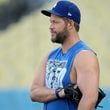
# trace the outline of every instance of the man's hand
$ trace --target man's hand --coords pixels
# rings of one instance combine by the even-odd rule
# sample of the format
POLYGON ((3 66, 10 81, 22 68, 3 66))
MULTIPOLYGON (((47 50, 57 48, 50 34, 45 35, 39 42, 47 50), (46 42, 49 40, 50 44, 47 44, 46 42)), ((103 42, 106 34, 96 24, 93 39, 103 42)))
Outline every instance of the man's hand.
POLYGON ((80 90, 77 85, 73 84, 69 84, 68 86, 64 88, 65 97, 73 101, 75 101, 76 104, 78 104, 82 96, 81 92, 80 91, 80 90))

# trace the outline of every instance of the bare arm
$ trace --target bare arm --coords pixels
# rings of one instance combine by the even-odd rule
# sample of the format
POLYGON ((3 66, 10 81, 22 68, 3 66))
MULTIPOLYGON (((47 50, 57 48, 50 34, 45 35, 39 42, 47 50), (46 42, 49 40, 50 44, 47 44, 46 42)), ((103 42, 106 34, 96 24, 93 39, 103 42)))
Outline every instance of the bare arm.
POLYGON ((44 80, 45 75, 45 71, 46 67, 47 58, 46 58, 41 65, 41 66, 38 72, 36 72, 36 75, 34 79, 31 87, 30 94, 32 101, 41 102, 46 102, 51 100, 56 99, 55 90, 54 89, 50 89, 45 87, 44 84, 45 78, 44 80))
POLYGON ((95 104, 97 100, 98 96, 99 79, 99 66, 98 61, 96 56, 93 52, 89 51, 81 51, 76 57, 74 64, 75 64, 75 68, 77 73, 77 83, 82 93, 83 94, 78 107, 78 110, 94 110, 95 104))

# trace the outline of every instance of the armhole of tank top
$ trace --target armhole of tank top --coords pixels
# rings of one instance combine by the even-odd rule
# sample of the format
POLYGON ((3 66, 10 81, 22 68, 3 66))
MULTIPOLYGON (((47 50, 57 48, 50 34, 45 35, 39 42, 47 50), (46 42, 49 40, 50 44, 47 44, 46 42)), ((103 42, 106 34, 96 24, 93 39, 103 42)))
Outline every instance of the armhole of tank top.
POLYGON ((90 51, 94 53, 94 55, 98 56, 97 55, 97 53, 91 49, 82 49, 82 50, 78 52, 78 53, 82 51, 90 51))

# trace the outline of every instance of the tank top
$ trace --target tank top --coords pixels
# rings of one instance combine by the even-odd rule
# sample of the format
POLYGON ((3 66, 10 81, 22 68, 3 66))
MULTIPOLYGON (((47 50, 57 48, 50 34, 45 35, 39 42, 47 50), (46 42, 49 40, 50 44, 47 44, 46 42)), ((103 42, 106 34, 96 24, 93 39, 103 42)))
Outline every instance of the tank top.
MULTIPOLYGON (((71 47, 69 48, 67 52, 63 54, 62 51, 62 49, 60 47, 51 52, 49 56, 48 55, 48 59, 46 67, 45 84, 45 86, 49 88, 56 89, 59 87, 62 87, 60 88, 67 86, 67 85, 72 83, 70 79, 70 74, 73 62, 74 62, 75 57, 80 51, 85 50, 91 50, 84 42, 80 40, 81 41, 79 41, 71 47)), ((55 100, 44 103, 44 110, 77 110, 77 106, 73 101, 66 99, 55 99, 55 100)))

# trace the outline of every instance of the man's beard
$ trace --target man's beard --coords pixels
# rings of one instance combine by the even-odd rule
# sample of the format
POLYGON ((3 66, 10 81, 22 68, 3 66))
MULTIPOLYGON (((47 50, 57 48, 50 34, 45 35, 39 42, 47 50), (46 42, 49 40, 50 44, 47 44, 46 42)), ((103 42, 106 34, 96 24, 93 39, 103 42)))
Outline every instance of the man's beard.
POLYGON ((58 33, 56 33, 56 37, 52 39, 51 37, 51 40, 53 43, 58 43, 63 44, 68 37, 69 35, 67 28, 65 27, 63 31, 58 33))

